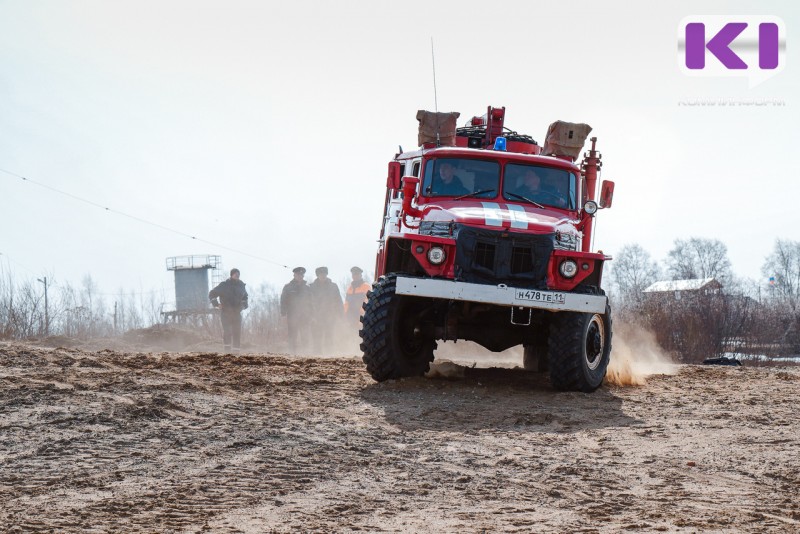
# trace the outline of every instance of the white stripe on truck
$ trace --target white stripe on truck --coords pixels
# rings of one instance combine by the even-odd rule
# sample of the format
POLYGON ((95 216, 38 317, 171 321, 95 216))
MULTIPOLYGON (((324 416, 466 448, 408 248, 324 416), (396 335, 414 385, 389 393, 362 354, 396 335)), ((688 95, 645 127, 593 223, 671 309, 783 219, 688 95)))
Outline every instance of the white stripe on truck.
POLYGON ((500 206, 498 203, 486 202, 481 202, 484 209, 485 226, 493 226, 502 227, 502 218, 500 210, 500 206))
POLYGON ((508 209, 511 217, 511 228, 520 229, 528 229, 528 216, 524 208, 521 206, 513 204, 507 204, 508 209))

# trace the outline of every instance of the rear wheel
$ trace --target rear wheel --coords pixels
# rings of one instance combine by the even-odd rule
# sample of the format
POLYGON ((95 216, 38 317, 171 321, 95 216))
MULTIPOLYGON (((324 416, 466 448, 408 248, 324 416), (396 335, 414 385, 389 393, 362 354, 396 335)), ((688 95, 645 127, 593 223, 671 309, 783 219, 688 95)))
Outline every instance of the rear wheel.
POLYGON ((537 372, 546 372, 548 368, 548 356, 547 351, 535 345, 523 345, 523 367, 525 370, 537 372))
POLYGON ((606 373, 610 355, 612 334, 610 308, 608 305, 604 314, 561 312, 552 318, 549 341, 549 352, 550 380, 556 389, 592 392, 601 385, 606 373))
POLYGON ((549 321, 544 318, 536 323, 536 333, 533 339, 523 345, 523 369, 536 372, 547 372, 549 368, 548 361, 548 347, 549 321))
POLYGON ((363 359, 369 373, 376 381, 422 375, 429 369, 437 345, 434 339, 426 333, 423 321, 429 306, 425 299, 396 295, 396 275, 388 275, 380 279, 368 294, 368 299, 364 307, 365 312, 362 318, 362 328, 359 333, 362 340, 360 347, 363 352, 363 359))

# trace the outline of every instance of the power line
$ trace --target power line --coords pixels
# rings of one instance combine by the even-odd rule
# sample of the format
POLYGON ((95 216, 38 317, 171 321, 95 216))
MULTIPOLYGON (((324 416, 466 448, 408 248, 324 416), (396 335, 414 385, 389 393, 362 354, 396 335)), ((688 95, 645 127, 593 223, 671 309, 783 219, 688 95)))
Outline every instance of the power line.
POLYGON ((92 294, 94 295, 112 297, 125 297, 132 296, 136 297, 140 296, 158 294, 165 294, 167 290, 161 289, 155 290, 136 292, 121 293, 107 292, 93 292, 92 294))
MULTIPOLYGON (((120 297, 126 297, 130 296, 137 297, 145 295, 162 294, 166 293, 168 290, 161 288, 161 289, 145 291, 121 292, 92 292, 93 295, 101 296, 120 297)), ((15 260, 6 254, 0 252, 0 261, 5 259, 27 271, 34 277, 38 277, 39 275, 29 268, 15 260)), ((66 287, 51 279, 48 283, 48 287, 58 287, 62 289, 71 289, 79 292, 85 290, 79 286, 72 286, 68 283, 66 287)))
POLYGON ((31 179, 7 170, 0 168, 0 172, 13 176, 27 182, 57 193, 112 213, 126 217, 141 223, 156 227, 163 230, 200 242, 219 248, 282 267, 289 270, 288 265, 220 244, 212 242, 155 222, 111 208, 102 205, 98 203, 78 196, 31 179))
POLYGON ((4 258, 12 263, 13 263, 25 270, 29 272, 31 275, 38 276, 33 270, 21 263, 20 263, 12 258, 6 254, 0 252, 0 256, 2 256, 1 260, 4 258))

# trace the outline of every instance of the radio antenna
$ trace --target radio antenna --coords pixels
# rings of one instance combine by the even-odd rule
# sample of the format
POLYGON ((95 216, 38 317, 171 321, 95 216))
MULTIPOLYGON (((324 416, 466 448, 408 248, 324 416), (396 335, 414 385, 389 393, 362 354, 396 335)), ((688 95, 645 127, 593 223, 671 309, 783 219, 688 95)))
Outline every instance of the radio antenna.
POLYGON ((436 84, 435 56, 434 51, 434 45, 433 38, 431 35, 431 48, 432 62, 433 76, 434 98, 435 102, 436 122, 436 145, 437 147, 441 146, 440 139, 440 128, 438 112, 438 100, 436 84))
POLYGON ((435 110, 438 114, 438 101, 436 83, 436 76, 435 61, 434 46, 433 37, 431 37, 431 51, 432 57, 433 79, 434 94, 435 104, 435 110))

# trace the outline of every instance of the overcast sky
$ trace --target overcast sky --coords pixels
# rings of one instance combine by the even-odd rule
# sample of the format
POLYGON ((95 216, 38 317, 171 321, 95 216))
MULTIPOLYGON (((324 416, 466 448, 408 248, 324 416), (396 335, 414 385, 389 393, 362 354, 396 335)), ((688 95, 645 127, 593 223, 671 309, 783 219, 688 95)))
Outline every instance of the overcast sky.
POLYGON ((416 140, 416 110, 434 108, 430 39, 434 38, 439 111, 461 111, 460 123, 492 106, 506 106, 506 126, 543 141, 548 123, 559 120, 590 123, 603 156, 603 178, 617 182, 613 208, 599 214, 594 248, 613 254, 627 243, 639 243, 657 260, 663 260, 676 238, 697 236, 723 240, 737 275, 761 279, 760 269, 776 238, 800 240, 798 140, 800 77, 793 39, 800 24, 800 8, 796 2, 429 2, 58 1, 0 0, 0 168, 98 204, 227 247, 221 248, 96 207, 0 172, 3 223, 0 244, 0 265, 21 278, 46 275, 75 285, 89 272, 104 292, 164 290, 172 298, 173 279, 165 267, 166 257, 187 254, 221 254, 226 269, 238 266, 247 285, 284 285, 292 274, 280 265, 328 266, 336 282, 356 263, 372 274, 383 206, 386 166, 399 145, 412 150, 416 140), (692 14, 766 14, 781 17, 787 26, 787 60, 784 71, 752 89, 745 78, 688 77, 677 66, 679 21, 692 14), (740 102, 769 101, 763 106, 692 106, 685 103, 720 99, 740 102))

